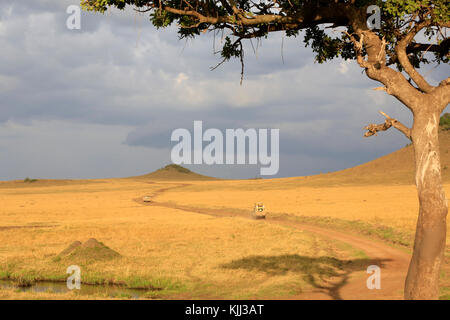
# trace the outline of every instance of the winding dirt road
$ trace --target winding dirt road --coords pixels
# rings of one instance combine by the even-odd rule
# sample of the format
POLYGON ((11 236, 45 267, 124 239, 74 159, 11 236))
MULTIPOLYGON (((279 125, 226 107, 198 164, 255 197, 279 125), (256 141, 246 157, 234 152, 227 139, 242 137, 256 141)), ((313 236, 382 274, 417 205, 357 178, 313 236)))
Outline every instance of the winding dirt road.
MULTIPOLYGON (((331 281, 327 287, 319 287, 311 292, 307 292, 291 297, 292 299, 307 300, 339 299, 350 300, 360 300, 403 299, 403 287, 409 263, 411 256, 407 253, 376 240, 370 239, 355 235, 324 228, 296 222, 285 219, 281 217, 266 217, 265 222, 291 227, 304 231, 312 233, 321 237, 346 243, 356 249, 362 250, 370 259, 367 266, 372 265, 380 266, 381 270, 381 289, 368 289, 366 282, 370 274, 356 275, 350 271, 331 281)), ((155 201, 158 195, 173 189, 177 189, 189 186, 189 184, 177 184, 173 186, 159 189, 152 194, 152 202, 148 203, 144 203, 141 199, 133 199, 137 202, 143 205, 172 208, 180 210, 218 217, 240 217, 249 218, 249 212, 245 210, 233 209, 208 209, 181 205, 171 202, 161 202, 155 201)))

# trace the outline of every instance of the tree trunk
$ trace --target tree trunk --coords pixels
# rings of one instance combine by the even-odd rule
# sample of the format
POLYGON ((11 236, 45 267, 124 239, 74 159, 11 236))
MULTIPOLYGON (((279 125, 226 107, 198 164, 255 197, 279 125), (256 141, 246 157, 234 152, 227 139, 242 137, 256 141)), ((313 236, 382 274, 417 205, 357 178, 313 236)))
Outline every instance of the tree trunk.
POLYGON ((406 279, 404 295, 406 299, 437 299, 439 295, 439 284, 440 268, 444 253, 446 241, 446 218, 448 210, 448 204, 442 187, 439 142, 438 136, 440 113, 430 108, 424 108, 414 115, 414 123, 412 131, 412 139, 414 147, 416 171, 416 183, 420 207, 416 230, 413 254, 406 279))

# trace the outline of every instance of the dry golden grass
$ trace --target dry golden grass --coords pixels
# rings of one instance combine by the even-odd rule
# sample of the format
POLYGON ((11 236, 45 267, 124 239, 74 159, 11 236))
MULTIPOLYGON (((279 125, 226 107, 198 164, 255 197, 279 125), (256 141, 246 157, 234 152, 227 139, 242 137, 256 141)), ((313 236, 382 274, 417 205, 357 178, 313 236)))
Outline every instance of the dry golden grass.
MULTIPOLYGON (((195 183, 188 187, 163 194, 157 199, 161 201, 206 208, 230 208, 250 210, 255 202, 264 202, 269 213, 277 215, 286 214, 297 216, 329 217, 350 220, 360 220, 392 227, 401 231, 414 232, 418 213, 417 191, 414 185, 384 185, 317 187, 303 186, 299 178, 289 178, 287 179, 230 181, 195 183)), ((450 195, 450 184, 444 184, 446 195, 450 195)))
MULTIPOLYGON (((125 284, 131 287, 159 287, 164 289, 162 293, 170 297, 236 298, 245 297, 282 297, 298 293, 303 289, 310 289, 312 285, 303 279, 306 274, 328 273, 337 266, 322 267, 326 262, 319 260, 308 269, 299 266, 307 265, 309 258, 338 258, 343 260, 357 257, 359 253, 342 244, 326 241, 314 235, 289 228, 241 218, 219 218, 167 208, 152 206, 144 206, 132 200, 174 184, 166 183, 151 184, 146 182, 123 179, 113 179, 78 185, 8 188, 0 189, 0 271, 2 277, 63 280, 68 276, 64 273, 69 264, 79 264, 80 261, 59 260, 56 256, 75 240, 85 241, 90 238, 95 238, 121 254, 121 258, 110 261, 95 261, 81 262, 82 279, 90 283, 112 282, 125 284), (274 275, 260 270, 225 267, 231 263, 252 256, 269 258, 263 262, 283 271, 274 275), (296 264, 292 269, 288 264, 296 264)), ((184 201, 174 190, 177 199, 184 201)), ((20 299, 25 293, 17 295, 20 299)))

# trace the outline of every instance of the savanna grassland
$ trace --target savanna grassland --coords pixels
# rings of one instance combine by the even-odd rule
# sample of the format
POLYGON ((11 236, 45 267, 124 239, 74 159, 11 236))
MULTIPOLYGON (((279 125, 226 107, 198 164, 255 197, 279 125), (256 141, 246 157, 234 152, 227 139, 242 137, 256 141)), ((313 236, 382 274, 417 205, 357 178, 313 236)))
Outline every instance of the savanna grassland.
MULTIPOLYGON (((337 263, 354 258, 363 257, 362 253, 342 243, 330 243, 313 234, 297 231, 290 228, 242 218, 220 218, 168 208, 153 206, 144 206, 134 200, 162 187, 173 186, 177 182, 162 182, 151 184, 141 181, 119 179, 99 181, 94 183, 57 186, 27 186, 1 189, 0 240, 0 275, 3 279, 22 280, 66 280, 66 267, 76 263, 82 268, 82 281, 88 283, 114 283, 133 288, 149 288, 148 297, 195 298, 262 298, 290 296, 312 287, 310 281, 304 279, 304 275, 330 276, 339 265, 322 266, 317 262, 309 263, 307 258, 334 257, 337 263), (75 240, 85 241, 94 237, 122 255, 117 259, 102 261, 80 257, 73 259, 59 259, 57 255, 75 240), (268 272, 247 270, 234 267, 232 263, 253 256, 271 257, 268 262, 268 272), (304 264, 299 270, 289 271, 289 264, 304 264), (289 257, 278 266, 277 256, 289 257)), ((8 297, 8 293, 2 292, 0 297, 8 297)), ((178 197, 175 189, 172 196, 178 197)))
MULTIPOLYGON (((386 290, 390 292, 384 298, 402 298, 401 285, 411 249, 418 209, 417 194, 414 184, 412 149, 408 147, 361 166, 333 173, 314 176, 278 179, 230 180, 210 179, 173 166, 149 175, 122 179, 58 181, 45 180, 0 182, 0 279, 26 286, 42 280, 63 281, 67 278, 66 269, 69 265, 80 265, 82 272, 82 284, 112 284, 124 287, 141 289, 141 298, 158 299, 249 299, 368 298, 383 298, 369 293, 365 285, 367 266, 373 263, 374 258, 389 260, 391 253, 393 262, 386 262, 386 290), (61 256, 61 252, 75 241, 84 241, 93 237, 121 256, 106 258, 94 254, 61 256), (267 209, 267 220, 249 219, 254 202, 264 202, 267 209), (148 194, 152 197, 152 203, 143 203, 142 198, 148 194)), ((107 295, 83 295, 75 291, 65 293, 45 292, 24 292, 18 288, 2 288, 0 292, 0 299, 82 299, 115 298, 107 295)), ((449 165, 449 131, 441 138, 445 194, 450 195, 449 165)), ((442 275, 442 299, 450 295, 449 249, 442 275)))

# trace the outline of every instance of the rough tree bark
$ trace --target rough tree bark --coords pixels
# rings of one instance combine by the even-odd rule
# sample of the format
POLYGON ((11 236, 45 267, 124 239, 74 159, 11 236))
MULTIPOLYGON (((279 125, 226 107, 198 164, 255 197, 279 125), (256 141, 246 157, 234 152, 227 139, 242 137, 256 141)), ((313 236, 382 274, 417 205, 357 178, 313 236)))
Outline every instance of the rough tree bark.
POLYGON ((404 299, 435 299, 439 297, 439 280, 440 270, 446 243, 446 218, 448 210, 448 205, 441 182, 441 169, 438 130, 440 114, 445 106, 439 108, 435 105, 423 105, 415 111, 412 138, 414 149, 416 173, 416 183, 420 207, 416 230, 413 254, 405 284, 404 299))
MULTIPOLYGON (((357 33, 367 49, 367 60, 363 59, 362 54, 358 58, 358 62, 366 71, 367 76, 386 85, 380 89, 395 97, 412 111, 414 120, 413 128, 409 129, 398 121, 387 116, 384 124, 367 126, 367 137, 394 126, 413 142, 415 157, 415 178, 419 201, 419 214, 417 222, 413 253, 405 283, 404 295, 405 299, 437 299, 439 295, 439 280, 440 270, 446 243, 446 218, 448 211, 448 204, 442 187, 439 142, 439 124, 440 114, 448 104, 450 87, 446 79, 438 87, 431 87, 425 80, 412 66, 406 54, 407 46, 414 36, 424 26, 419 26, 396 46, 396 52, 399 60, 406 72, 418 87, 414 87, 401 73, 385 66, 383 42, 371 32, 357 27, 357 33)), ((356 47, 358 47, 357 40, 353 39, 356 47)))
POLYGON ((368 131, 365 135, 366 137, 374 135, 379 131, 384 131, 394 127, 406 135, 413 143, 415 158, 415 179, 419 201, 419 214, 417 222, 413 253, 405 283, 404 299, 437 299, 439 295, 439 283, 440 269, 444 254, 446 243, 446 219, 448 211, 448 203, 442 185, 439 140, 439 123, 440 115, 447 104, 440 105, 432 96, 422 95, 420 104, 411 107, 414 113, 414 124, 412 130, 408 128, 396 120, 381 112, 386 118, 385 124, 371 124, 366 127, 368 131))

